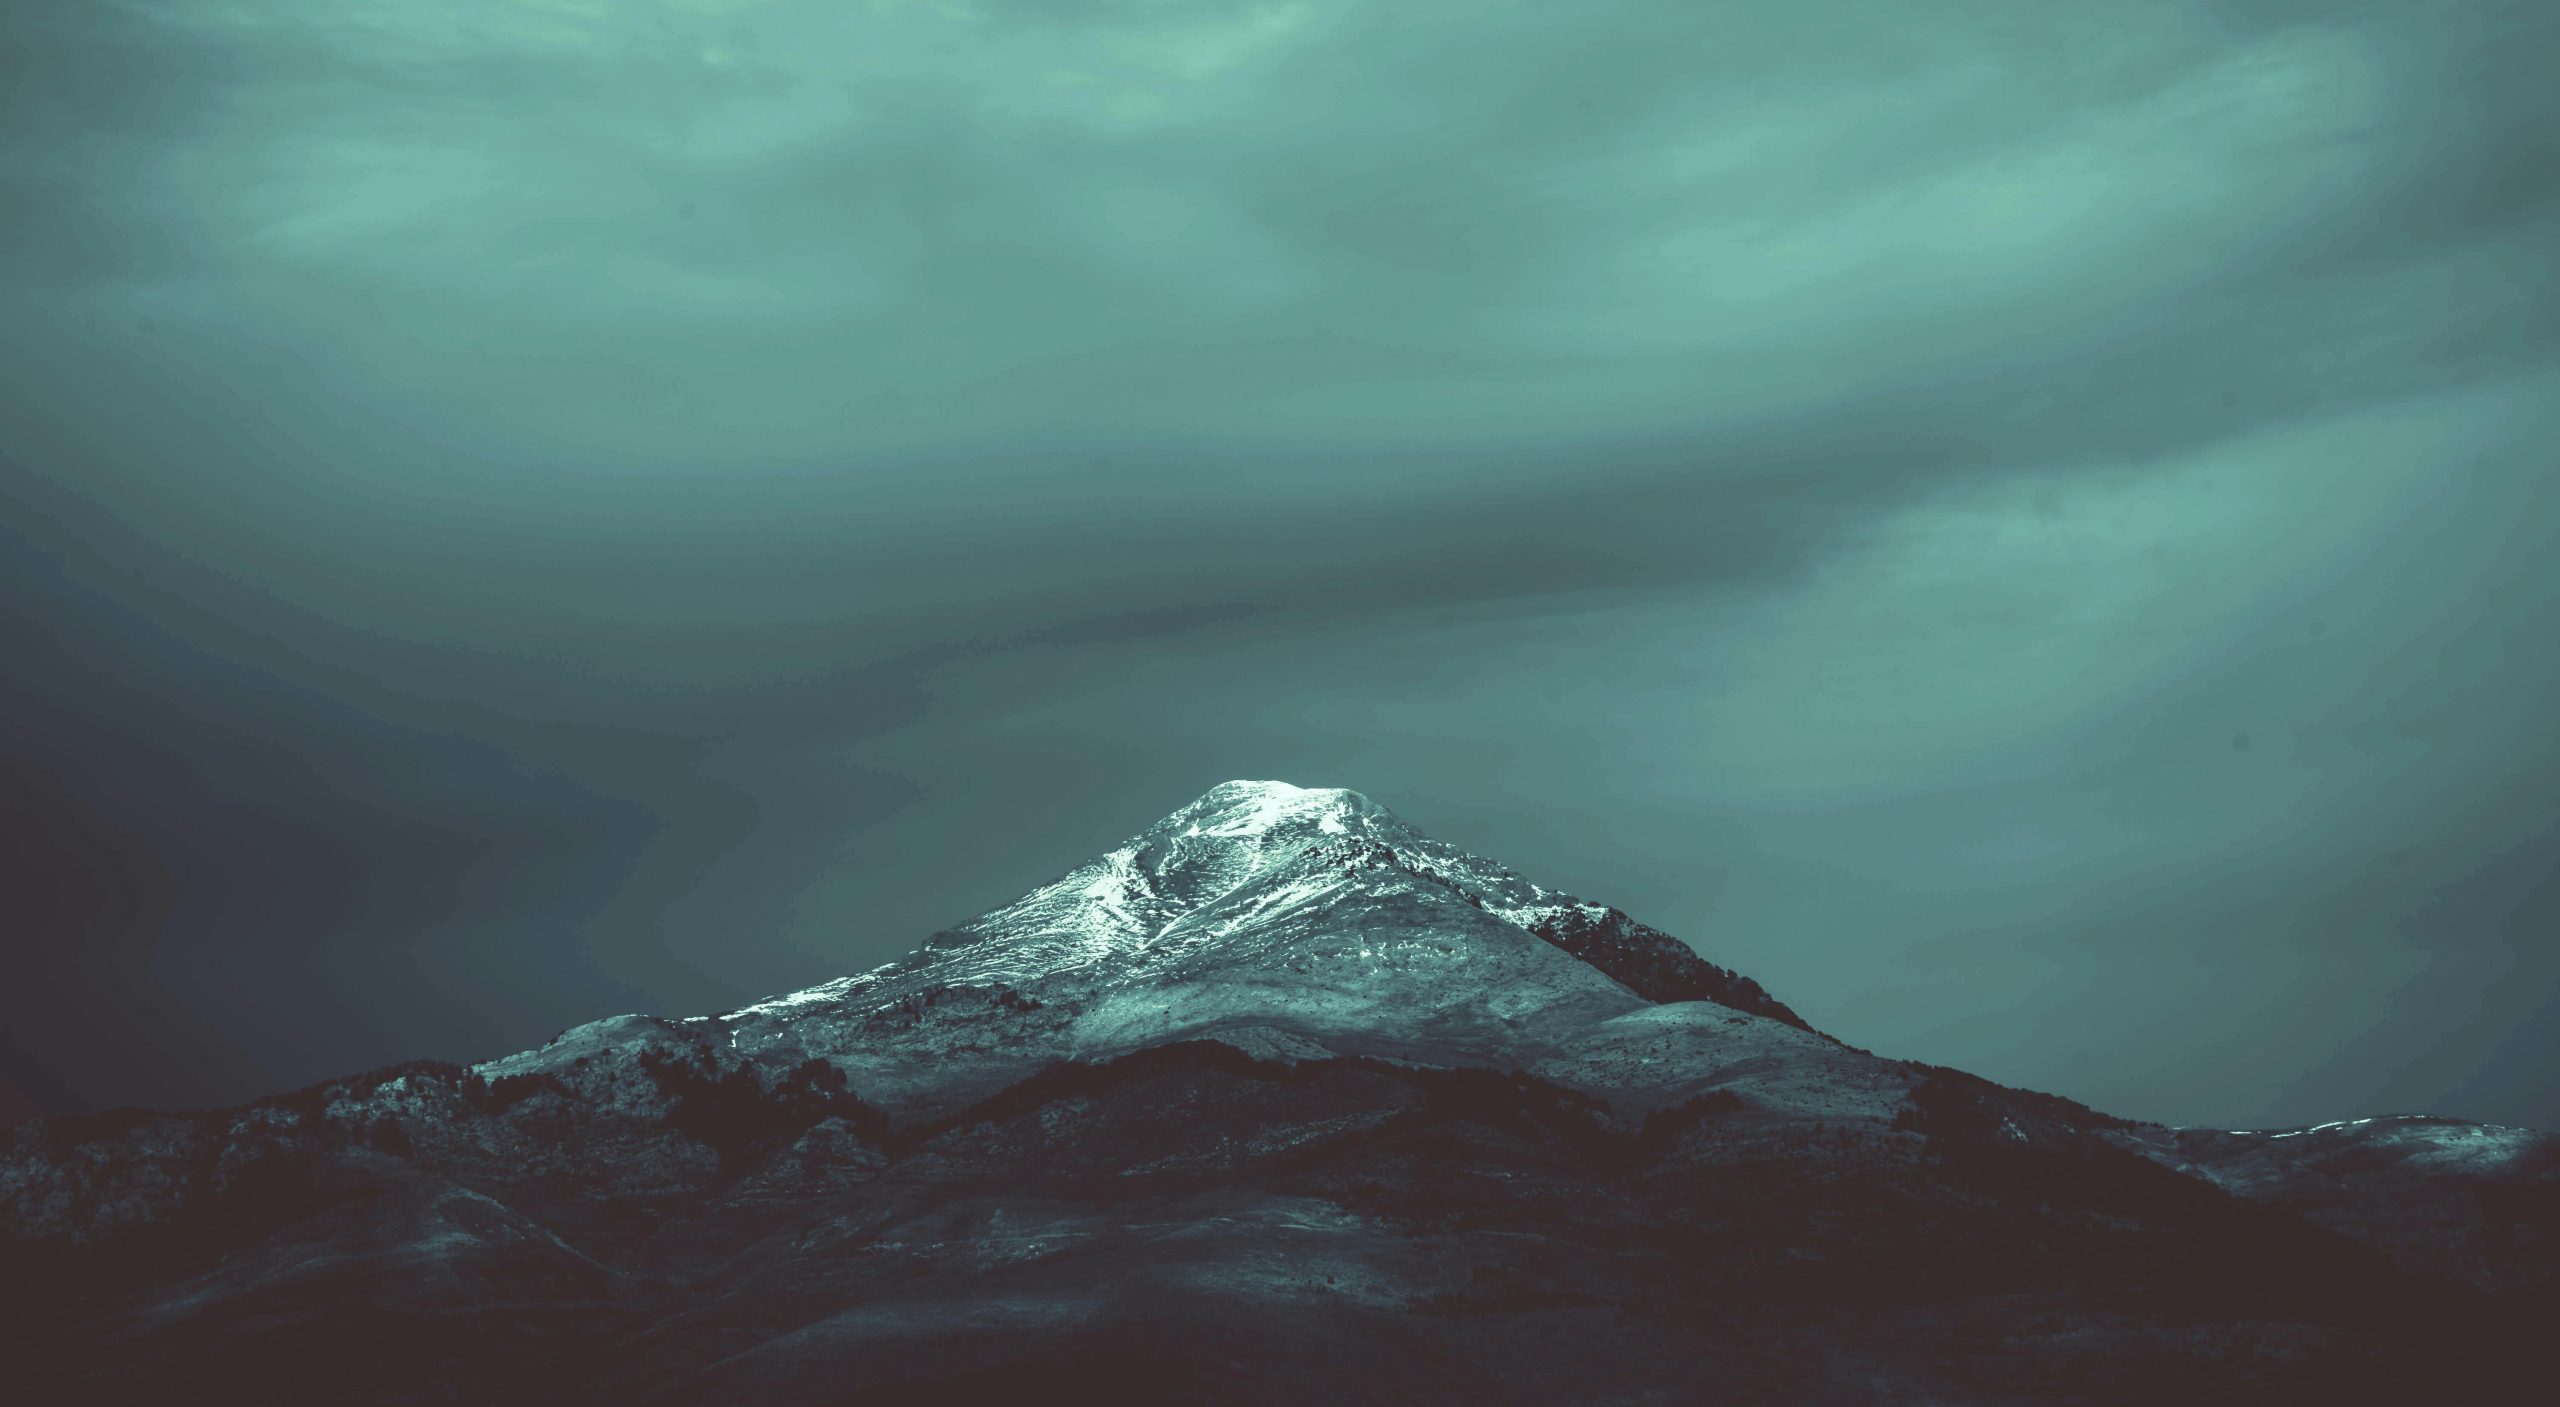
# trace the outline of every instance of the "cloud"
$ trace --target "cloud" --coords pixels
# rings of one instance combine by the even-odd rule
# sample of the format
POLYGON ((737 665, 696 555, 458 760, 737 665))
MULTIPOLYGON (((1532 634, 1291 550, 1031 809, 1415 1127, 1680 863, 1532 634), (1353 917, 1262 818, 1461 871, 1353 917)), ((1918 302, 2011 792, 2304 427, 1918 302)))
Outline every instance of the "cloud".
MULTIPOLYGON (((424 1050, 475 1054, 620 1005, 693 1011, 881 957, 1236 774, 1358 785, 1485 850, 1647 912, 1851 1033, 2149 1113, 2217 1106, 2253 1123, 2384 1080, 2359 1030, 2445 1044, 2523 908, 2467 900, 2397 923, 2542 824, 2497 778, 2543 775, 2550 592, 2534 478, 2551 442, 2555 108, 2536 60, 2560 39, 2548 6, 2056 6, 1603 6, 559 0, 128 2, 0 14, 0 363, 18 647, 47 672, 11 685, 21 777, 79 817, 80 874, 181 874, 164 911, 97 920, 107 970, 201 1020, 209 1090, 424 1050), (2094 1008, 2110 985, 2185 1014, 2183 1064, 2094 1008), (2309 970, 2352 970, 2303 1022, 2248 1023, 2309 970), (275 991, 327 1015, 277 1024, 275 991)), ((59 964, 36 991, 112 1043, 136 1023, 59 964)), ((2532 1079, 2464 1083, 2496 1033, 2451 1043, 2431 1086, 2526 1106, 2532 1079)), ((2550 975, 2526 962, 2498 1024, 2523 1021, 2550 975)), ((53 911, 65 942, 104 882, 53 911)))
MULTIPOLYGON (((906 440, 962 415, 983 434, 1079 430, 1412 438, 1549 434, 1594 416, 1672 431, 2008 356, 2077 319, 2114 322, 2342 222, 2436 133, 2394 131, 2421 63, 2388 56, 2402 36, 2364 24, 2299 25, 2233 38, 2198 11, 2165 10, 2079 43, 2059 13, 1958 33, 1884 8, 1814 19, 1670 17, 1659 6, 1500 12, 1447 32, 1301 4, 1109 9, 1082 23, 1014 9, 507 5, 155 10, 159 50, 233 40, 235 80, 151 156, 147 185, 225 253, 225 280, 259 287, 258 319, 343 348, 409 393, 484 404, 499 387, 450 365, 464 340, 520 347, 501 374, 542 399, 524 418, 601 447, 632 398, 540 350, 612 325, 651 387, 684 385, 697 409, 616 450, 636 459, 708 454, 814 396, 831 367, 844 413, 803 424, 802 453, 864 437, 906 440), (1090 53, 1170 56, 1183 106, 1142 127, 1076 120, 1046 73, 1090 53), (586 28, 610 54, 558 53, 517 33, 527 19, 586 28), (386 323, 351 291, 433 313, 386 323)), ((86 52, 156 64, 118 39, 86 52)))

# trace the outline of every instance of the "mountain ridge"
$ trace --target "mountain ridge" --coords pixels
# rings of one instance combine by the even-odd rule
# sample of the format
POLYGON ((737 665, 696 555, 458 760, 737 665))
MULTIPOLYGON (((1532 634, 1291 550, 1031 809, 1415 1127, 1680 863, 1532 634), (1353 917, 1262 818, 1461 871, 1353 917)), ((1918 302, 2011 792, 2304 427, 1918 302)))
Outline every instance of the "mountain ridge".
POLYGON ((612 1016, 476 1066, 415 1062, 227 1110, 38 1121, 0 1144, 0 1311, 44 1334, 43 1380, 101 1401, 303 1354, 313 1394, 364 1402, 438 1399, 888 1401, 1061 1364, 1179 1362, 1232 1401, 1239 1362, 1318 1394, 1530 1400, 1657 1401, 1710 1366, 1746 1400, 1879 1403, 1926 1395, 2131 1402, 2186 1395, 2236 1360, 2332 1401, 2498 1357, 2501 1326, 2560 1301, 2560 1139, 2460 1122, 2385 1117, 2290 1131, 2173 1130, 1845 1044, 1668 934, 1420 834, 1360 792, 1230 781, 1011 903, 944 930, 898 961, 712 1016, 612 1016), (1345 1384, 1290 1357, 1322 1325, 1371 1376, 1345 1384), (419 1316, 469 1326, 458 1368, 416 1358, 419 1316), (2028 1352, 1998 1317, 2023 1295, 2063 1326, 2028 1352), (1524 1352, 1517 1381, 1468 1375, 1449 1354, 1524 1352), (2088 1395, 2090 1364, 2124 1378, 2127 1396, 2088 1395), (350 1346, 423 1375, 412 1394, 350 1346), (1920 1345, 1948 1332, 1978 1336, 1953 1359, 1920 1345), (2045 1360, 2084 1365, 2046 1382, 2045 1360))
POLYGON ((1214 936, 1195 929, 1168 943, 1185 924, 1256 885, 1291 881, 1263 904, 1316 901, 1331 870, 1392 869, 1445 889, 1480 911, 1534 934, 1609 974, 1649 1001, 1715 999, 1810 1030, 1808 1024, 1749 979, 1706 962, 1677 940, 1614 909, 1533 884, 1504 867, 1424 836, 1360 792, 1339 788, 1300 788, 1283 782, 1238 780, 1220 784, 1100 857, 1006 905, 931 936, 917 951, 881 967, 744 1007, 725 1016, 781 1009, 874 990, 891 981, 1017 986, 1087 965, 1135 961, 1142 981, 1148 960, 1214 936))

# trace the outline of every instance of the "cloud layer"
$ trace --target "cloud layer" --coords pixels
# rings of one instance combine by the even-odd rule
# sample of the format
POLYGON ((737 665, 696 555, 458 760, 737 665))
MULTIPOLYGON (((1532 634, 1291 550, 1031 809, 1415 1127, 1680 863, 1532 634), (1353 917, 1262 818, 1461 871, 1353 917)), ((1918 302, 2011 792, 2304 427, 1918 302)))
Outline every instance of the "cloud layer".
POLYGON ((2548 6, 1863 4, 829 3, 795 0, 101 3, 0 16, 0 589, 15 924, 0 1099, 22 1108, 232 1098, 370 1062, 506 1050, 612 1009, 708 1010, 877 961, 1066 867, 1230 775, 1360 787, 1434 831, 1678 931, 1847 1038, 2164 1120, 2264 1124, 2403 1108, 2560 1123, 2560 768, 2542 719, 2560 712, 2555 249, 2560 118, 2538 64, 2560 41, 2548 6))

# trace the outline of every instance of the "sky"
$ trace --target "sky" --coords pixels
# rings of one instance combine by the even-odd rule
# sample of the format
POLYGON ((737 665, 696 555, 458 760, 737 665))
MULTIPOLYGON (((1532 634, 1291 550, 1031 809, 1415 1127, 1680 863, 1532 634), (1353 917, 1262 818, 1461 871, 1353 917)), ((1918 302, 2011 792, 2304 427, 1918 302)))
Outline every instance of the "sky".
POLYGON ((708 1013, 873 965, 1070 868, 1229 777, 1358 788, 1430 833, 1676 933, 1850 1042, 2172 1123, 2262 1127, 2407 1111, 2560 1127, 2560 256, 2560 6, 2480 1, 1604 0, 91 0, 0 8, 0 1119, 71 1108, 228 1103, 407 1058, 486 1059, 616 1012, 708 1013))

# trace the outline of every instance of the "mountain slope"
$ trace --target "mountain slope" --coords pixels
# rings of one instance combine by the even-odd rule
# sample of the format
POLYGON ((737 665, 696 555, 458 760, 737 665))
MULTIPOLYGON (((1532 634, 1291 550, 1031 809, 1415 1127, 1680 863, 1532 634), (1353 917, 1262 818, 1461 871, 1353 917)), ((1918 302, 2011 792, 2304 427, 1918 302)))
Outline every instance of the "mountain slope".
POLYGON ((57 1399, 154 1401, 210 1383, 329 1401, 976 1401, 1058 1388, 1141 1401, 1691 1401, 1706 1382, 1723 1401, 2370 1401, 2486 1391, 2552 1304, 2560 1140, 2445 1121, 2376 1121, 2288 1135, 2167 1130, 1845 1045, 1664 933, 1422 836, 1357 792, 1228 782, 1108 853, 884 967, 714 1017, 613 1017, 481 1066, 402 1066, 235 1110, 51 1120, 12 1131, 0 1159, 0 1306, 22 1378, 57 1399))
MULTIPOLYGON (((1242 781, 1223 784, 1097 859, 997 910, 935 935, 911 955, 889 965, 697 1023, 756 1061, 824 1058, 840 1065, 869 1098, 901 1113, 951 1107, 1060 1058, 1093 1059, 1197 1035, 1290 1054, 1371 1053, 1455 1063, 1535 1064, 1589 1046, 1598 1025, 1658 1003, 1707 999, 1820 1042, 1796 1015, 1748 979, 1709 964, 1676 940, 1611 909, 1535 885, 1502 866, 1424 836, 1353 791, 1242 781)), ((544 1069, 551 1058, 538 1052, 490 1067, 505 1074, 544 1069)))

